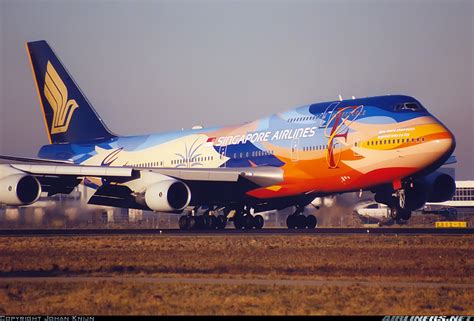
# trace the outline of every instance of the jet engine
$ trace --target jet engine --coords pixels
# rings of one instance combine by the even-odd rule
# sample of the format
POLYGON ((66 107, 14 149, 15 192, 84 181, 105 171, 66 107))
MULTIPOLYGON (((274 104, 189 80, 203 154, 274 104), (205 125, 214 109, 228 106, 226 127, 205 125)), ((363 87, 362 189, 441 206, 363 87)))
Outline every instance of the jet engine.
POLYGON ((451 199, 455 193, 456 189, 455 181, 450 175, 440 172, 435 172, 430 174, 423 178, 424 183, 427 188, 427 202, 443 202, 451 199))
POLYGON ((0 203, 13 206, 26 205, 36 202, 39 198, 41 193, 41 185, 37 179, 33 176, 24 173, 20 171, 14 171, 18 172, 7 176, 2 177, 0 180, 0 203))
POLYGON ((151 185, 143 192, 137 195, 136 199, 138 203, 146 206, 154 211, 166 212, 179 211, 187 207, 191 199, 191 193, 189 188, 185 183, 168 177, 167 179, 156 182, 151 185))
MULTIPOLYGON (((440 172, 434 172, 424 177, 416 180, 409 186, 405 187, 405 204, 404 208, 408 210, 415 210, 420 208, 427 202, 443 202, 452 198, 455 192, 456 188, 454 179, 450 175, 440 172)), ((397 198, 391 194, 394 193, 385 191, 376 193, 375 197, 375 201, 392 207, 398 203, 398 198, 397 198)))

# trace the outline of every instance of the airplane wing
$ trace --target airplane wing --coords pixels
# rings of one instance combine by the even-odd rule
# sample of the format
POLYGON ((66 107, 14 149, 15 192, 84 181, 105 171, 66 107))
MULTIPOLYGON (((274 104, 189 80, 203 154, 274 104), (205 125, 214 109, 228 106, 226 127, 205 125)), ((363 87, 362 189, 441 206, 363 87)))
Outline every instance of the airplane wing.
MULTIPOLYGON (((42 191, 52 195, 59 193, 69 193, 82 181, 96 183, 96 192, 88 202, 92 204, 131 208, 150 209, 146 202, 140 200, 138 195, 145 195, 151 186, 164 186, 166 192, 166 186, 171 187, 169 183, 174 181, 184 183, 190 194, 188 205, 203 204, 209 202, 225 204, 241 197, 248 191, 257 188, 270 186, 280 183, 283 179, 283 171, 278 167, 232 168, 145 168, 77 165, 67 162, 44 159, 7 156, 0 156, 0 185, 3 178, 10 175, 27 175, 32 176, 39 182, 42 191)), ((2 203, 2 196, 0 191, 0 203, 2 203)))
POLYGON ((20 164, 12 163, 8 165, 23 172, 38 176, 48 176, 46 175, 84 177, 90 176, 95 177, 123 179, 138 177, 141 171, 153 172, 185 181, 233 182, 237 182, 240 178, 244 178, 252 182, 261 187, 273 185, 282 181, 282 170, 274 167, 236 168, 208 168, 204 169, 198 168, 144 168, 97 166, 62 164, 20 164))

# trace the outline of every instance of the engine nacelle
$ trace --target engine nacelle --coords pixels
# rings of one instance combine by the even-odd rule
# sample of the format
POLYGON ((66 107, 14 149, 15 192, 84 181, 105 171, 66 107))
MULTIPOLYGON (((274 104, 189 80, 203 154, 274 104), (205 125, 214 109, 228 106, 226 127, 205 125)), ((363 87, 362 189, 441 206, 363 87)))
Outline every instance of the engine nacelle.
POLYGON ((424 185, 426 186, 427 192, 427 202, 442 202, 450 200, 454 196, 456 189, 455 181, 451 176, 445 173, 439 172, 434 172, 423 178, 424 185))
POLYGON ((0 203, 13 206, 26 205, 36 202, 39 198, 41 193, 41 185, 37 179, 33 176, 18 171, 17 173, 0 178, 0 203))
MULTIPOLYGON (((452 198, 456 189, 455 181, 450 175, 440 172, 434 172, 413 182, 411 186, 405 188, 405 208, 409 210, 415 210, 420 208, 427 202, 443 202, 452 198)), ((392 207, 398 203, 398 199, 392 195, 392 192, 383 191, 385 192, 380 192, 375 195, 375 200, 376 202, 385 204, 392 207)))
POLYGON ((180 181, 168 178, 154 183, 147 188, 144 192, 138 195, 136 199, 138 203, 142 204, 155 211, 166 212, 179 211, 187 207, 191 199, 191 193, 189 187, 184 183, 180 181))

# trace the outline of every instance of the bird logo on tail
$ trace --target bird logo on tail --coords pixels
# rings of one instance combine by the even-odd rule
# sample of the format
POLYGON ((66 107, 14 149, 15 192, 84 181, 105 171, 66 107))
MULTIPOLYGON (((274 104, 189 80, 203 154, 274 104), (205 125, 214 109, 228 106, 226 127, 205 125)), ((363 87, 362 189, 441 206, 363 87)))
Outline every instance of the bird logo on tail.
POLYGON ((67 131, 73 114, 74 112, 79 106, 74 99, 68 99, 68 89, 50 61, 48 61, 45 77, 44 94, 53 110, 53 119, 51 127, 51 134, 63 133, 67 131))

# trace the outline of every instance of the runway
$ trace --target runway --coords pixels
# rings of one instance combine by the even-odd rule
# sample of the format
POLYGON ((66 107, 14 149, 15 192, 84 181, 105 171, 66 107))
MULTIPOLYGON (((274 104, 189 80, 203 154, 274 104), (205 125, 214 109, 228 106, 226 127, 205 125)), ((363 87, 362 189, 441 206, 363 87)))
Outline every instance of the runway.
POLYGON ((144 235, 167 236, 185 236, 208 235, 224 236, 231 235, 308 235, 314 236, 325 235, 355 235, 359 234, 370 235, 474 235, 474 228, 396 228, 392 227, 388 228, 380 227, 382 228, 322 228, 299 230, 292 230, 284 228, 271 228, 259 230, 238 230, 230 228, 223 230, 206 230, 184 231, 177 229, 73 229, 4 229, 0 230, 0 236, 91 236, 114 235, 144 235))
POLYGON ((201 278, 179 277, 169 278, 171 277, 124 277, 114 276, 110 277, 92 276, 58 276, 54 277, 0 277, 0 282, 11 282, 16 283, 20 282, 39 283, 43 284, 57 282, 61 283, 86 282, 114 282, 125 283, 129 282, 136 283, 161 284, 202 284, 225 285, 244 285, 285 286, 311 286, 315 287, 324 286, 336 286, 340 287, 355 286, 363 286, 367 287, 376 286, 402 288, 441 288, 474 289, 474 284, 470 283, 429 282, 391 281, 376 281, 354 280, 325 280, 303 279, 267 279, 245 278, 201 278))
MULTIPOLYGON (((473 264, 474 238, 470 235, 455 234, 459 230, 404 228, 357 229, 321 228, 309 231, 270 229, 259 231, 239 231, 233 230, 184 232, 177 230, 122 230, 114 229, 92 230, 18 230, 0 231, 0 286, 0 313, 32 313, 52 314, 77 312, 80 306, 82 313, 124 314, 131 313, 129 301, 137 312, 152 314, 157 311, 169 314, 185 313, 194 314, 208 314, 216 309, 238 314, 244 311, 255 314, 281 309, 281 314, 302 314, 313 309, 321 312, 338 310, 349 314, 375 312, 388 309, 395 314, 421 313, 426 314, 472 313, 474 298, 473 264), (446 233, 438 235, 430 235, 426 233, 446 233), (427 234, 422 236, 413 232, 427 234)), ((473 234, 470 229, 461 232, 473 234)))

